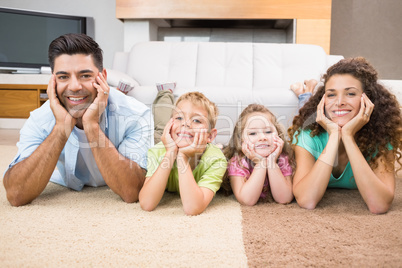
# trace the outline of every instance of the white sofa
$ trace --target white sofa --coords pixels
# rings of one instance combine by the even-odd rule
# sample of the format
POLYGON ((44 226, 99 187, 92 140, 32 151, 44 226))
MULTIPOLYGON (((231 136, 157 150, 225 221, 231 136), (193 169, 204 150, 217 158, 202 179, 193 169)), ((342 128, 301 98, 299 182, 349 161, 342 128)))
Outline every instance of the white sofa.
POLYGON ((313 45, 285 44, 250 43, 168 42, 145 42, 134 45, 130 52, 119 52, 115 54, 113 68, 108 70, 108 83, 112 86, 117 86, 119 80, 125 80, 135 86, 129 94, 147 105, 151 105, 157 93, 155 83, 177 82, 175 93, 177 96, 189 91, 200 91, 219 106, 220 114, 217 124, 218 134, 216 142, 227 144, 235 123, 241 111, 250 103, 257 103, 266 105, 278 118, 285 127, 289 126, 293 117, 297 112, 297 99, 289 87, 292 83, 311 78, 319 79, 329 66, 343 58, 342 56, 335 56, 327 55, 321 47, 313 45))

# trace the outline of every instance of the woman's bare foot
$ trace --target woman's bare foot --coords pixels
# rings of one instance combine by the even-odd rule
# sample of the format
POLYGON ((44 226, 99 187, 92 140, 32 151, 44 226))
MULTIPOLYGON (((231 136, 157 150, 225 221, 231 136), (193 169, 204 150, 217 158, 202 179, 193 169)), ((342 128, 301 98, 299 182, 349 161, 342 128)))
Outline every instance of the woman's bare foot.
POLYGON ((302 94, 304 93, 304 87, 302 83, 301 82, 297 82, 297 83, 292 84, 290 87, 291 90, 295 93, 297 97, 302 94))
POLYGON ((304 83, 305 87, 304 88, 304 93, 305 93, 309 92, 313 94, 315 88, 318 83, 318 81, 314 79, 309 79, 311 80, 305 80, 304 83))
POLYGON ((290 86, 291 90, 295 93, 297 97, 302 94, 305 93, 312 93, 313 95, 315 87, 318 83, 318 81, 314 79, 309 79, 311 80, 305 80, 304 83, 299 82, 295 83, 290 86))

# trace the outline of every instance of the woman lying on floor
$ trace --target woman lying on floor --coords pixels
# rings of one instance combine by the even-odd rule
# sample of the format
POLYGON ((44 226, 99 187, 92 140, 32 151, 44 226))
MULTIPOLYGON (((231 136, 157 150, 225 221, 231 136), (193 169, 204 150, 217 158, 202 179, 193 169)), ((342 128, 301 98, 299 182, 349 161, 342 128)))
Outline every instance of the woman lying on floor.
POLYGON ((303 208, 314 209, 323 197, 327 188, 341 188, 358 189, 371 213, 384 213, 388 211, 394 198, 395 186, 395 177, 394 164, 396 160, 400 165, 401 155, 400 151, 402 142, 402 122, 399 104, 395 96, 377 82, 377 71, 363 58, 352 58, 342 60, 329 68, 323 78, 324 83, 300 110, 288 132, 289 137, 293 137, 293 143, 297 166, 293 181, 293 192, 297 202, 303 208))

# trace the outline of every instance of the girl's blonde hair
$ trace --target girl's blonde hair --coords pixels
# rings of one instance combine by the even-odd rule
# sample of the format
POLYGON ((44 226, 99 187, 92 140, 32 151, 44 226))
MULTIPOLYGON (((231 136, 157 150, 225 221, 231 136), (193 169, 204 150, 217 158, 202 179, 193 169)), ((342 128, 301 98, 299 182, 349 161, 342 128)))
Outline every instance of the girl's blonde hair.
MULTIPOLYGON (((285 136, 285 131, 283 127, 277 120, 274 114, 267 108, 263 105, 257 104, 250 104, 242 111, 236 124, 228 145, 223 151, 228 161, 229 161, 235 156, 237 156, 238 165, 242 166, 241 161, 242 159, 247 158, 242 151, 242 135, 247 121, 253 114, 258 113, 264 114, 268 115, 270 120, 276 129, 280 138, 284 141, 284 146, 282 150, 282 154, 288 155, 289 163, 294 171, 295 167, 295 162, 292 149, 285 136)), ((230 195, 232 192, 229 177, 227 171, 223 179, 222 188, 225 194, 230 195)))

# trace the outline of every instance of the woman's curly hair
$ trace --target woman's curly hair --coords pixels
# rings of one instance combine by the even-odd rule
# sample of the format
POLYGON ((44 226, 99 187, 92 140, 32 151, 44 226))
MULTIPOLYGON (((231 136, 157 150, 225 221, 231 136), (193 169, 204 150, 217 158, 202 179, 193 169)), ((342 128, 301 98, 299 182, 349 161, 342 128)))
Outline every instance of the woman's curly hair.
POLYGON ((315 121, 316 117, 317 106, 325 93, 325 86, 329 79, 334 75, 338 75, 347 74, 351 75, 362 83, 363 91, 375 106, 368 123, 361 128, 355 135, 356 142, 363 155, 368 161, 371 168, 374 169, 379 165, 375 162, 381 157, 386 156, 389 150, 389 145, 392 145, 393 160, 389 159, 386 164, 387 170, 393 170, 395 159, 400 165, 401 155, 400 151, 402 139, 402 121, 400 107, 396 97, 392 94, 382 85, 377 82, 378 76, 377 72, 365 58, 359 57, 342 60, 330 67, 321 79, 324 83, 302 108, 299 110, 299 114, 294 118, 292 126, 288 129, 288 133, 290 140, 294 137, 297 141, 299 130, 311 130, 310 136, 314 137, 326 131, 315 121))
MULTIPOLYGON (((241 159, 246 158, 246 157, 242 151, 242 135, 247 121, 250 116, 256 113, 268 114, 270 120, 276 129, 280 138, 284 141, 284 145, 282 150, 282 154, 288 156, 289 163, 294 171, 295 166, 295 162, 292 149, 285 136, 286 132, 281 124, 277 120, 274 114, 268 109, 264 105, 256 104, 250 104, 242 111, 236 124, 229 142, 228 146, 223 149, 224 155, 229 162, 232 158, 232 157, 237 156, 239 166, 242 166, 241 159)), ((226 195, 230 195, 232 191, 228 174, 227 170, 223 178, 221 189, 226 195)), ((268 199, 270 195, 267 195, 268 199)))

